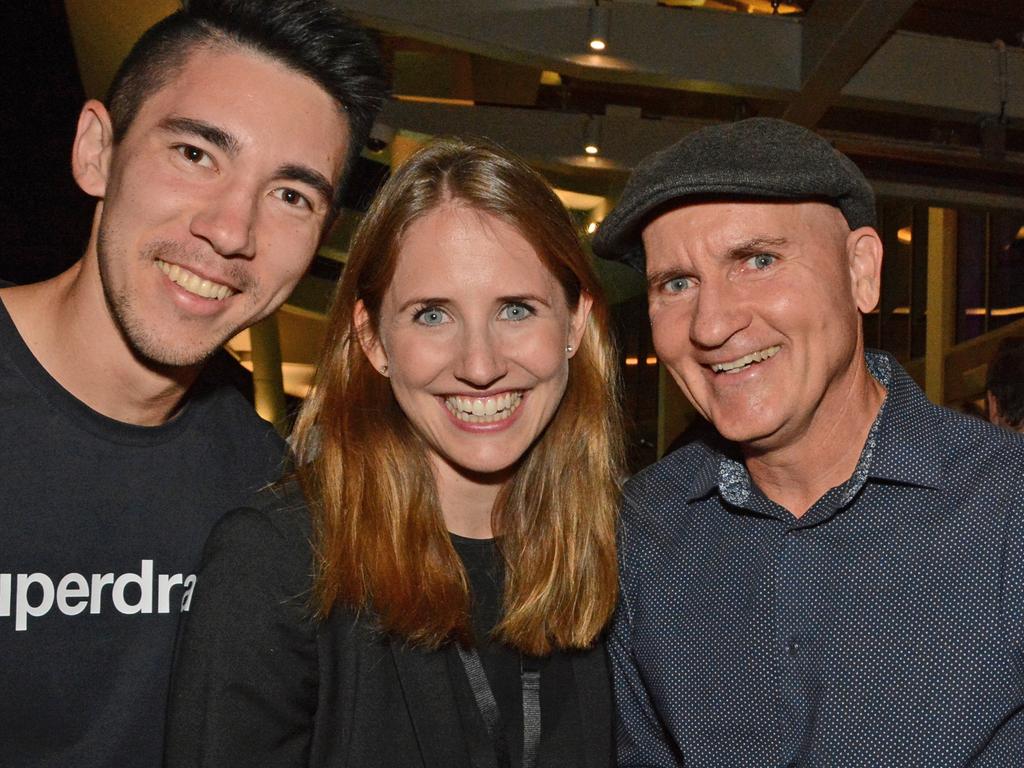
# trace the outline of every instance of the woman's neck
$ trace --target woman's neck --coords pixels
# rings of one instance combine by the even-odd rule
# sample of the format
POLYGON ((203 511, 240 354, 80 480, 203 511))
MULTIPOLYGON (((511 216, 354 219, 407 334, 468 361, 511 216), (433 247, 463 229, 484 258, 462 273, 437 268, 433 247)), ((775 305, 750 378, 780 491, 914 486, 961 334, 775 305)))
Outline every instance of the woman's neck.
POLYGON ((484 539, 493 538, 495 534, 492 528, 492 512, 498 495, 511 476, 512 470, 503 473, 479 474, 456 469, 442 459, 437 459, 433 462, 441 508, 446 527, 450 532, 467 538, 484 539))

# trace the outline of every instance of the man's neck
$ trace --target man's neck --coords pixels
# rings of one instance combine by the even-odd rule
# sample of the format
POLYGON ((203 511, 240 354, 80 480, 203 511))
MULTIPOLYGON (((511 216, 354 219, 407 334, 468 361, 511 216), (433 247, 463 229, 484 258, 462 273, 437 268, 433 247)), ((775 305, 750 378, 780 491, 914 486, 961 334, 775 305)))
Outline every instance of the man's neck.
POLYGON ((885 398, 885 390, 862 363, 853 372, 848 383, 834 392, 823 402, 798 440, 780 447, 741 446, 747 468, 753 481, 768 498, 784 507, 796 517, 802 517, 825 492, 847 481, 855 470, 872 425, 885 398))
POLYGON ((36 359, 61 386, 95 411, 118 421, 143 426, 154 426, 164 423, 175 414, 185 393, 199 374, 200 366, 184 369, 156 369, 138 358, 122 335, 107 306, 96 266, 85 263, 88 256, 62 274, 41 283, 4 289, 0 295, 21 336, 36 359))

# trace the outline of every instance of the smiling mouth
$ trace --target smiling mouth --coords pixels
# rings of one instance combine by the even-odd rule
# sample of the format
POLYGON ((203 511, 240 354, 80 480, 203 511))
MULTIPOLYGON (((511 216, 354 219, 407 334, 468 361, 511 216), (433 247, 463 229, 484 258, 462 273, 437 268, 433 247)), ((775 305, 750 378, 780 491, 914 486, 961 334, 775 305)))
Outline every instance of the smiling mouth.
POLYGON ((445 407, 460 421, 473 424, 492 423, 502 421, 509 418, 521 403, 524 394, 520 391, 502 393, 494 397, 478 398, 469 398, 458 396, 449 396, 444 398, 445 407))
POLYGON ((222 300, 235 293, 230 287, 200 277, 185 268, 156 259, 155 263, 170 280, 188 292, 205 299, 222 300))
POLYGON ((750 367, 750 366, 768 359, 774 356, 781 348, 778 344, 762 350, 751 353, 732 361, 711 365, 712 370, 717 373, 737 373, 750 367))

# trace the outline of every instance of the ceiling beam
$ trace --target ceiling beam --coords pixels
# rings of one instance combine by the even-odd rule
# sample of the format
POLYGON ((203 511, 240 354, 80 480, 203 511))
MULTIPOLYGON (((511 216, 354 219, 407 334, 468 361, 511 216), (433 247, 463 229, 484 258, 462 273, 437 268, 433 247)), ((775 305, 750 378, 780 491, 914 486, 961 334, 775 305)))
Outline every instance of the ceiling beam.
MULTIPOLYGON (((429 135, 453 134, 483 136, 503 145, 537 165, 580 180, 573 189, 601 194, 624 177, 642 158, 669 145, 709 122, 689 119, 652 119, 618 112, 594 117, 578 113, 491 106, 455 106, 444 104, 391 101, 385 106, 383 118, 390 126, 429 135), (595 157, 582 152, 586 127, 591 120, 599 124, 600 154, 595 157)), ((999 161, 986 158, 976 149, 919 141, 899 140, 871 135, 821 131, 844 152, 860 157, 907 160, 925 165, 949 167, 954 175, 956 168, 993 172, 1010 181, 1013 174, 1024 180, 1024 152, 1009 152, 999 161)), ((1005 196, 1003 207, 1024 210, 1024 194, 1005 196)))
POLYGON ((802 19, 802 83, 799 95, 788 103, 782 114, 783 119, 812 128, 838 99, 843 88, 894 30, 906 11, 914 4, 915 0, 821 0, 816 2, 802 19))
MULTIPOLYGON (((465 3, 442 0, 336 0, 340 6, 370 25, 392 34, 423 40, 496 59, 591 80, 743 96, 792 104, 786 117, 813 125, 831 104, 971 122, 999 111, 998 54, 990 44, 890 30, 912 0, 817 0, 806 30, 798 18, 677 9, 624 2, 611 4, 608 56, 584 52, 587 6, 576 3, 524 3, 513 0, 465 3)), ((1024 50, 1009 45, 1005 51, 1009 83, 1024 83, 1024 50)), ((1024 121, 1024 88, 1010 88, 1005 114, 1010 121, 1024 121)))
MULTIPOLYGON (((966 116, 975 118, 999 113, 1001 94, 999 79, 1000 52, 991 44, 898 31, 890 37, 864 65, 843 90, 843 102, 850 106, 859 106, 909 114, 926 114, 953 118, 966 116)), ((1024 121, 1024 55, 1024 49, 1007 46, 1005 54, 1009 87, 1005 115, 1009 120, 1024 121)))
POLYGON ((389 34, 400 35, 522 65, 551 70, 582 79, 752 96, 787 97, 797 94, 800 84, 800 24, 795 18, 667 8, 651 4, 609 3, 609 46, 605 54, 592 53, 587 46, 589 3, 521 3, 511 0, 465 3, 437 0, 336 0, 337 4, 358 19, 389 34))

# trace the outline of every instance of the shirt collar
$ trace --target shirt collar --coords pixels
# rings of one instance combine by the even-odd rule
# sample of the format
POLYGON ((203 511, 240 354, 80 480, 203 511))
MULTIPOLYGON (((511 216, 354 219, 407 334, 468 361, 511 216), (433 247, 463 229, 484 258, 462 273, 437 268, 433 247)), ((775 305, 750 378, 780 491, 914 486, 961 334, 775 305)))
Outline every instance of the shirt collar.
POLYGON ((937 409, 909 375, 888 353, 869 350, 866 354, 870 371, 888 391, 879 419, 877 442, 869 471, 869 477, 880 480, 937 488, 943 487, 944 448, 937 409))

